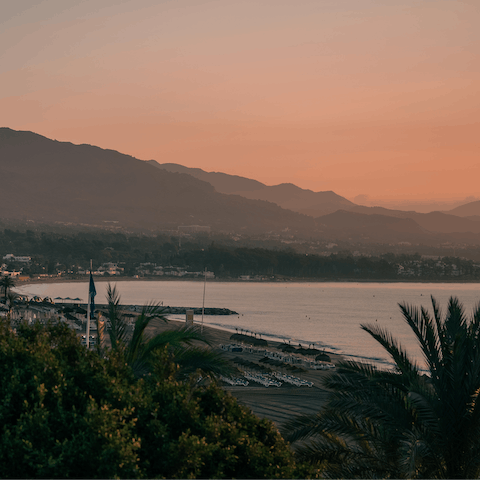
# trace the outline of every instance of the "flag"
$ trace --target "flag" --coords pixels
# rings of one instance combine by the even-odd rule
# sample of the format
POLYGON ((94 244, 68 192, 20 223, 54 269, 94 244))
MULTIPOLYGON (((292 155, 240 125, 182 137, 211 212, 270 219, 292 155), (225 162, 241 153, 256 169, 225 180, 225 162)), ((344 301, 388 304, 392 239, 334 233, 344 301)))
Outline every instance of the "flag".
POLYGON ((89 292, 90 304, 91 308, 90 309, 90 317, 92 318, 94 317, 95 303, 94 298, 96 295, 96 290, 93 279, 92 273, 90 272, 89 292))

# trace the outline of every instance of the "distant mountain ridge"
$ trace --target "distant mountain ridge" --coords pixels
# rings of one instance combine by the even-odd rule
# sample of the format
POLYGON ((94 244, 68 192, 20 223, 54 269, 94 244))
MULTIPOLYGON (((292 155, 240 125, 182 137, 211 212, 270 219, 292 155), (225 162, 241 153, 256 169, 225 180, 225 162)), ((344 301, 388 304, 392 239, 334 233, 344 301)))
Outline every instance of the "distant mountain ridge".
POLYGON ((107 222, 118 222, 121 226, 143 229, 175 229, 180 225, 206 225, 217 231, 244 231, 248 233, 289 230, 293 232, 312 232, 316 223, 313 219, 282 208, 272 203, 249 200, 238 196, 226 195, 216 192, 212 186, 189 175, 168 172, 154 167, 146 162, 118 152, 88 145, 76 145, 65 142, 58 142, 31 132, 22 132, 0 127, 0 177, 2 181, 2 209, 0 217, 12 219, 26 220, 30 219, 47 223, 52 222, 81 223, 103 225, 107 222))
POLYGON ((478 217, 478 220, 480 220, 480 199, 457 207, 445 213, 456 215, 462 217, 478 217))
POLYGON ((0 127, 0 173, 2 198, 0 218, 47 223, 57 222, 103 226, 110 223, 126 228, 144 231, 175 230, 182 225, 208 225, 216 232, 234 233, 288 235, 292 237, 369 242, 397 242, 433 243, 455 241, 480 243, 480 222, 474 220, 469 213, 475 212, 476 204, 460 212, 464 217, 442 212, 423 214, 356 205, 333 192, 314 192, 289 184, 267 186, 258 181, 220 173, 211 173, 172 164, 169 171, 156 162, 139 160, 131 156, 89 145, 76 145, 66 142, 58 142, 31 132, 22 132, 0 127), (192 176, 191 169, 199 178, 192 176), (328 213, 318 216, 319 211, 328 213), (244 198, 248 195, 257 199, 244 198))
POLYGON ((160 164, 153 159, 148 162, 158 168, 172 172, 185 173, 209 183, 220 193, 237 195, 254 200, 263 200, 275 203, 283 208, 307 215, 316 217, 337 211, 337 210, 355 206, 355 204, 331 191, 315 192, 301 188, 291 183, 286 183, 273 186, 268 186, 258 181, 239 176, 216 172, 207 172, 198 168, 191 168, 171 163, 160 164))
POLYGON ((447 212, 435 212, 425 213, 409 212, 398 210, 391 210, 381 207, 371 207, 355 206, 349 209, 353 212, 371 215, 375 214, 387 216, 414 220, 420 227, 427 231, 435 233, 451 233, 455 232, 462 233, 470 232, 475 233, 480 233, 480 222, 476 222, 469 218, 463 218, 447 212))
MULTIPOLYGON (((148 161, 156 167, 168 171, 186 173, 209 183, 219 192, 230 194, 240 195, 246 198, 269 201, 275 203, 283 208, 314 217, 321 222, 324 215, 329 215, 340 210, 369 215, 380 215, 377 219, 377 228, 382 218, 391 228, 391 222, 385 217, 391 217, 414 220, 424 232, 441 233, 480 233, 480 222, 476 222, 477 218, 467 216, 472 215, 480 215, 480 201, 471 203, 454 209, 449 212, 440 212, 420 213, 412 211, 393 210, 382 207, 369 207, 357 205, 331 191, 315 192, 301 188, 289 183, 272 186, 268 186, 260 182, 243 177, 214 172, 206 172, 198 168, 191 168, 171 163, 160 164, 153 160, 148 161)), ((348 221, 355 223, 355 217, 348 217, 348 221)), ((347 217, 343 216, 344 221, 347 221, 347 217)), ((412 229, 406 229, 412 233, 412 229)))
POLYGON ((231 175, 219 172, 207 172, 199 168, 192 168, 173 163, 168 163, 160 164, 154 160, 149 160, 148 163, 158 168, 174 173, 182 173, 190 175, 198 179, 206 182, 212 185, 219 193, 234 194, 240 191, 255 191, 260 190, 266 186, 258 181, 241 176, 231 175))

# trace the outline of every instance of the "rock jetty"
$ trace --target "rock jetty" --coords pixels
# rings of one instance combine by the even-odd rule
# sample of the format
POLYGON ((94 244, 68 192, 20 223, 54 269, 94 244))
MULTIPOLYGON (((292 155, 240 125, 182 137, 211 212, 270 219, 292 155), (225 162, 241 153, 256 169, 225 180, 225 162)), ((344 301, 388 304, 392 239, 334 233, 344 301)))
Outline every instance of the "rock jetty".
MULTIPOLYGON (((159 306, 159 312, 165 315, 174 314, 180 315, 183 314, 185 315, 187 310, 193 310, 195 315, 202 315, 202 308, 192 307, 181 307, 163 306, 159 306)), ((204 308, 204 315, 239 315, 238 313, 229 309, 225 308, 204 308)), ((137 312, 141 312, 145 305, 122 305, 122 310, 137 312)), ((109 305, 103 304, 96 304, 96 309, 107 309, 109 305)), ((86 309, 87 305, 85 304, 79 304, 86 309)))
MULTIPOLYGON (((186 310, 193 310, 195 315, 202 315, 202 308, 186 307, 173 307, 167 306, 162 308, 162 313, 167 314, 186 314, 186 310)), ((234 311, 230 310, 226 308, 204 308, 204 315, 238 315, 238 313, 234 311)))

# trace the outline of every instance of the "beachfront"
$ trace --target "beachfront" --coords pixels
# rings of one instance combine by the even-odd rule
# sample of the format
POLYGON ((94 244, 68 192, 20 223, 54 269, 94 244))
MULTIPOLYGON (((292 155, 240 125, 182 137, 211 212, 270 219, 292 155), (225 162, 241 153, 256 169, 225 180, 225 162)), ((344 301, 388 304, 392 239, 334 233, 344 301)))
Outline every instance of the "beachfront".
MULTIPOLYGON (((414 337, 403 319, 397 303, 402 302, 419 306, 428 306, 431 294, 444 306, 450 295, 457 295, 468 311, 478 302, 478 287, 473 284, 394 284, 366 283, 359 284, 343 283, 268 283, 264 284, 214 282, 207 284, 205 307, 228 308, 239 315, 205 315, 204 324, 233 333, 241 329, 254 333, 269 341, 290 341, 293 345, 313 343, 316 348, 339 353, 352 360, 372 363, 382 368, 388 368, 392 365, 390 359, 382 347, 365 332, 360 329, 361 324, 377 323, 401 340, 403 346, 421 365, 424 361, 414 337)), ((144 305, 153 300, 171 306, 202 307, 203 283, 196 281, 124 281, 116 285, 122 297, 122 305, 144 305)), ((23 295, 55 298, 60 297, 81 298, 85 303, 89 285, 85 282, 47 283, 18 286, 15 290, 23 295)), ((97 288, 96 304, 105 303, 106 287, 109 282, 96 282, 97 288)), ((185 314, 173 316, 175 320, 184 321, 185 314)), ((200 321, 199 315, 195 315, 195 322, 200 321)))
MULTIPOLYGON (((294 376, 314 385, 310 386, 296 386, 284 381, 280 387, 272 386, 268 388, 251 380, 247 386, 237 385, 229 385, 225 382, 224 389, 232 394, 242 404, 250 408, 257 416, 271 420, 279 427, 287 421, 298 415, 318 412, 328 397, 328 392, 322 385, 322 379, 329 373, 330 369, 322 370, 309 369, 304 372, 294 374, 294 376)), ((204 325, 204 334, 214 349, 221 352, 225 357, 232 361, 236 358, 241 358, 247 362, 259 363, 265 357, 264 348, 244 348, 242 352, 225 350, 222 346, 231 344, 231 333, 204 325)), ((171 328, 181 328, 185 322, 174 321, 164 322, 154 319, 147 329, 147 334, 152 335, 171 328)), ((335 364, 342 360, 343 356, 327 352, 331 359, 331 363, 335 364)), ((282 353, 276 348, 281 343, 269 341, 268 351, 282 353)), ((279 373, 282 368, 278 368, 279 373)))

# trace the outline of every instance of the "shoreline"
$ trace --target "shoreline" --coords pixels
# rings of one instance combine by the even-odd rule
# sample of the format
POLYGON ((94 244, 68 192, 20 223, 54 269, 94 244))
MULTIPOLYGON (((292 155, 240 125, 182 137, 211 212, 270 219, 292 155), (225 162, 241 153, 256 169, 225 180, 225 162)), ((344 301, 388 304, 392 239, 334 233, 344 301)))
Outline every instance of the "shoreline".
MULTIPOLYGON (((313 387, 299 387, 284 383, 279 387, 264 387, 252 382, 247 386, 231 386, 224 384, 222 388, 236 398, 239 403, 248 408, 258 417, 270 419, 279 428, 286 422, 300 415, 317 413, 329 398, 329 392, 323 385, 323 379, 329 374, 331 370, 309 370, 292 374, 306 380, 313 382, 313 387)), ((218 328, 204 325, 204 335, 211 344, 211 348, 219 352, 226 358, 235 363, 235 358, 239 357, 247 361, 259 362, 263 356, 261 353, 250 352, 245 349, 242 353, 224 351, 219 346, 237 343, 229 338, 232 333, 218 328)), ((167 324, 158 322, 148 327, 148 334, 159 333, 170 328, 180 328, 186 323, 179 320, 169 320, 167 324)), ((346 360, 343 355, 330 352, 325 352, 330 356, 331 362, 336 365, 340 362, 346 360)), ((269 341, 267 349, 281 352, 276 347, 283 342, 269 341)), ((277 370, 282 370, 282 367, 271 367, 277 370)), ((200 324, 194 323, 196 327, 200 328, 200 324)))
MULTIPOLYGON (((207 337, 212 339, 214 343, 219 345, 221 344, 218 342, 229 343, 235 342, 235 340, 231 340, 230 337, 237 332, 205 324, 204 323, 203 329, 207 337)), ((162 323, 154 325, 155 330, 160 331, 167 329, 169 324, 174 325, 176 329, 185 326, 186 322, 178 319, 168 319, 167 323, 162 323), (165 327, 162 328, 163 324, 165 327)), ((325 353, 332 356, 332 363, 336 363, 345 360, 345 356, 350 356, 347 354, 341 354, 325 350, 325 353)), ((275 337, 273 333, 272 336, 268 341, 268 349, 276 348, 284 342, 274 339, 275 337)), ((199 322, 194 322, 193 326, 199 329, 203 328, 199 322)), ((256 348, 263 348, 258 346, 256 348)))
MULTIPOLYGON (((358 283, 366 284, 371 283, 388 284, 395 283, 418 284, 480 284, 480 280, 466 279, 461 278, 444 280, 432 279, 393 279, 389 280, 381 279, 323 279, 293 278, 271 279, 265 280, 255 279, 245 280, 237 278, 209 278, 207 283, 240 283, 245 284, 252 283, 256 284, 279 283, 358 283)), ((108 277, 98 276, 94 276, 94 281, 102 283, 109 282, 113 283, 130 281, 163 282, 167 281, 182 282, 204 282, 203 278, 199 278, 157 277, 138 277, 114 276, 108 277)), ((88 283, 90 277, 86 275, 80 278, 78 277, 56 277, 34 278, 22 280, 14 279, 17 283, 16 287, 27 285, 63 283, 88 283)))
MULTIPOLYGON (((476 303, 478 295, 477 284, 391 283, 281 283, 247 284, 239 282, 225 283, 218 281, 211 283, 211 300, 206 301, 210 307, 228 307, 239 312, 238 316, 207 316, 204 323, 233 334, 237 329, 252 332, 268 340, 296 344, 309 345, 311 341, 316 347, 331 353, 342 354, 349 360, 372 363, 382 368, 389 368, 390 359, 378 345, 366 349, 358 325, 375 320, 375 308, 381 308, 384 318, 378 320, 391 328, 391 332, 402 331, 401 316, 395 324, 388 321, 398 316, 397 301, 406 299, 414 304, 428 302, 431 294, 444 296, 465 294, 467 303, 476 303), (358 311, 348 305, 352 298, 361 303, 358 311), (352 328, 342 331, 340 320, 352 328), (343 303, 338 304, 337 296, 343 303), (305 303, 297 303, 301 298, 305 303)), ((143 306, 151 298, 163 298, 165 305, 193 308, 202 306, 201 290, 204 282, 179 279, 171 281, 145 277, 134 279, 125 276, 116 278, 110 277, 97 278, 103 282, 97 286, 96 305, 105 303, 101 294, 108 282, 118 281, 117 289, 126 291, 122 304, 143 306)), ((69 283, 51 277, 48 282, 32 282, 31 286, 18 284, 17 292, 33 295, 56 297, 60 303, 72 303, 59 297, 84 297, 80 303, 85 303, 88 284, 84 278, 70 279, 69 283)), ((185 314, 171 314, 168 318, 183 321, 185 314)), ((406 343, 416 352, 411 339, 407 338, 406 343)), ((199 318, 195 315, 196 325, 199 318)))

